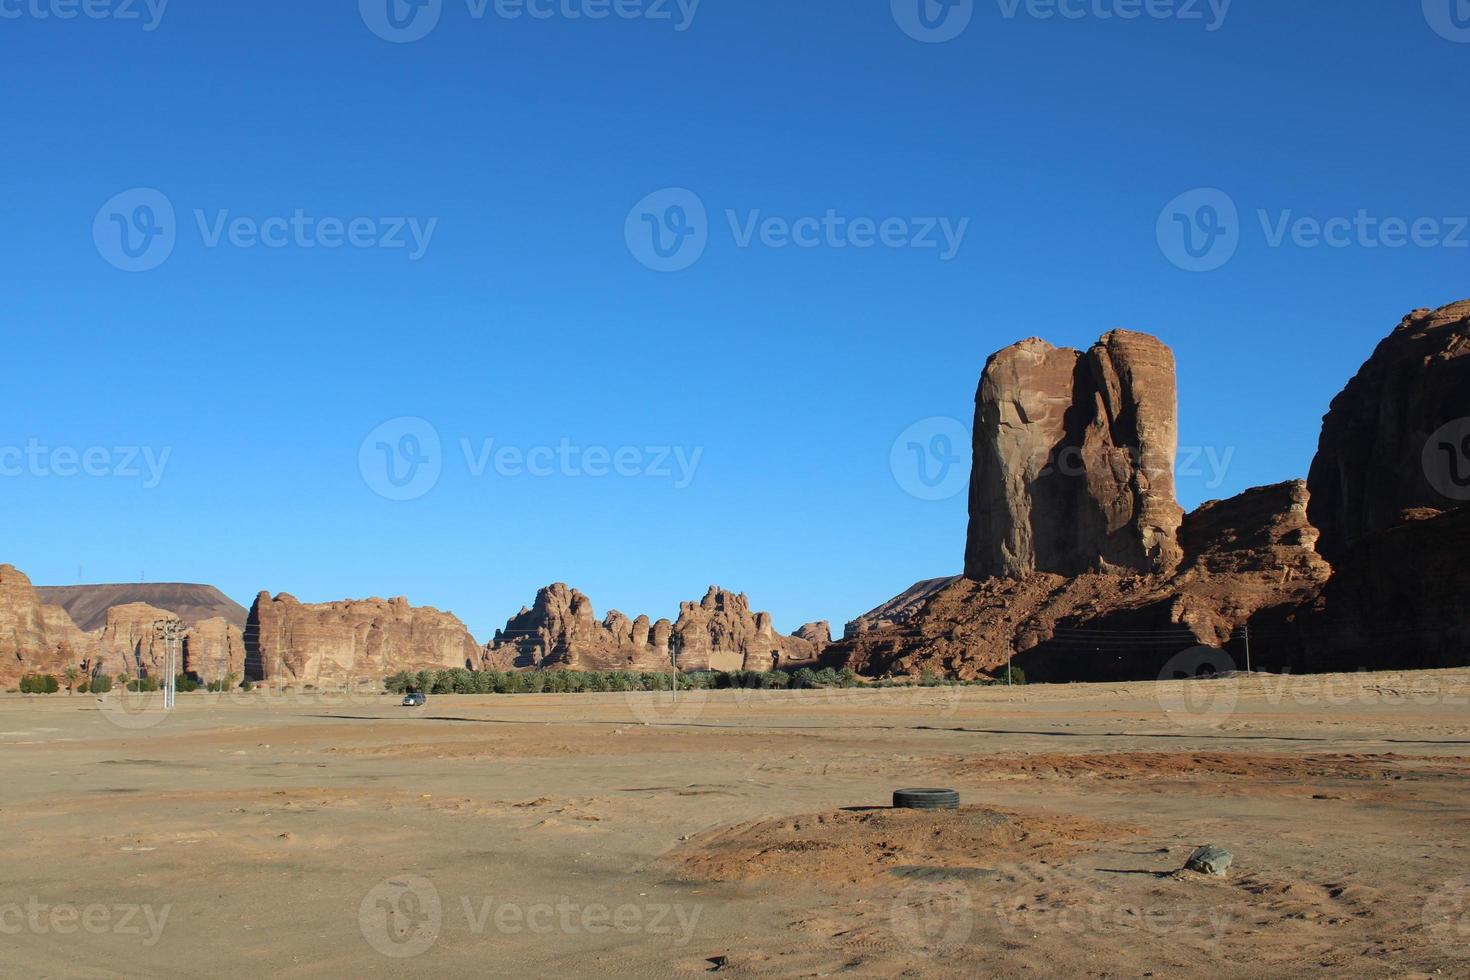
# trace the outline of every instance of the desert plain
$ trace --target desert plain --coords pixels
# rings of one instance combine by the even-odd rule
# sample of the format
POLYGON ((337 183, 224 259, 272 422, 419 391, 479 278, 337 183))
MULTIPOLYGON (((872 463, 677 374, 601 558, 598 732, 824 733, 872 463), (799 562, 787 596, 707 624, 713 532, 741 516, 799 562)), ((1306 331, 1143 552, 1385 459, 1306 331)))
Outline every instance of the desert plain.
POLYGON ((1064 686, 639 694, 436 697, 416 710, 387 697, 319 692, 180 695, 175 710, 83 695, 0 699, 0 746, 7 775, 0 801, 0 974, 20 977, 234 977, 933 976, 1260 977, 1323 973, 1369 977, 1470 976, 1470 669, 1064 686), (955 787, 961 810, 928 812, 889 809, 895 787, 955 787), (1224 878, 1180 871, 1193 850, 1212 842, 1236 857, 1224 878))

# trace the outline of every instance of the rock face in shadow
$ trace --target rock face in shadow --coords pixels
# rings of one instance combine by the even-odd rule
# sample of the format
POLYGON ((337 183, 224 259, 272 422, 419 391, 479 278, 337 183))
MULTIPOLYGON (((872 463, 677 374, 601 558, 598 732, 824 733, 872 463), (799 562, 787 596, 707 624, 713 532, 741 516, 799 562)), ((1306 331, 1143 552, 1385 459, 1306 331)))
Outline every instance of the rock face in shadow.
POLYGON ((1310 470, 1311 520, 1321 531, 1320 550, 1331 562, 1345 557, 1369 536, 1398 524, 1406 512, 1423 509, 1450 510, 1470 502, 1470 300, 1433 310, 1413 310, 1379 346, 1333 402, 1324 420, 1318 452, 1310 470))
POLYGON ((1421 510, 1408 512, 1397 525, 1369 534, 1338 558, 1333 575, 1316 603, 1302 613, 1296 623, 1303 640, 1294 667, 1300 670, 1351 670, 1363 666, 1393 669, 1462 667, 1470 663, 1470 574, 1464 558, 1470 550, 1470 508, 1449 511, 1421 510))
POLYGON ((1198 645, 1238 649, 1238 631, 1249 624, 1273 624, 1315 596, 1329 575, 1329 566, 1314 552, 1315 532, 1306 521, 1307 492, 1303 481, 1250 490, 1230 500, 1209 502, 1182 520, 1182 561, 1168 574, 1091 573, 1073 576, 1039 573, 1012 578, 958 579, 930 594, 919 609, 900 622, 890 622, 847 638, 830 649, 824 662, 876 676, 933 674, 971 680, 1001 675, 1012 657, 1033 681, 1152 679, 1176 652, 1198 645))
POLYGON ((971 579, 1017 578, 1040 572, 1068 575, 1110 571, 1156 573, 1171 571, 1181 557, 1176 537, 1182 513, 1174 498, 1173 461, 1177 446, 1177 403, 1173 354, 1162 342, 1146 334, 1117 330, 1107 334, 1085 354, 1031 338, 998 352, 986 364, 977 395, 965 575, 971 579))
POLYGON ((444 669, 480 666, 481 649, 462 622, 452 614, 429 607, 412 607, 406 598, 351 600, 319 604, 303 604, 287 593, 273 597, 262 591, 251 608, 244 637, 246 678, 274 684, 339 685, 357 681, 377 680, 402 670, 444 669))
POLYGON ((498 668, 669 671, 676 651, 679 670, 767 670, 777 667, 814 664, 831 639, 827 622, 806 624, 793 636, 777 633, 769 613, 752 611, 747 597, 712 586, 701 601, 681 603, 677 622, 661 619, 652 623, 646 615, 632 619, 614 610, 599 622, 590 599, 579 591, 559 583, 540 590, 533 606, 516 614, 486 649, 485 662, 498 668))

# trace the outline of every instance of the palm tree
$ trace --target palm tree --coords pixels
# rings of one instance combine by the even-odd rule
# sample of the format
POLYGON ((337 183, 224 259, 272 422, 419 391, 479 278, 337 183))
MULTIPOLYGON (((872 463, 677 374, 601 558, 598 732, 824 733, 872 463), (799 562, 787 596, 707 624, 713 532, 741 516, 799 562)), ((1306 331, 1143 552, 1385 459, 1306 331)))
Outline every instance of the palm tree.
POLYGON ((63 677, 66 683, 67 690, 69 695, 73 693, 75 687, 81 676, 81 672, 79 668, 75 666, 68 666, 63 673, 63 677))

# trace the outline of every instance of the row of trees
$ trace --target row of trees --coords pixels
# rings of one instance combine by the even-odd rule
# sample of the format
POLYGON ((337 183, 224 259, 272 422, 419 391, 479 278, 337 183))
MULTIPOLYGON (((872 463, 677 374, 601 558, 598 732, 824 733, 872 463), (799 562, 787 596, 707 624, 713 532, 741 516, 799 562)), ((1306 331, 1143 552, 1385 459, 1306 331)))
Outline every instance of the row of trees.
MULTIPOLYGON (((680 690, 709 689, 790 690, 858 687, 863 683, 850 668, 801 668, 794 670, 669 673, 620 671, 598 672, 552 671, 474 671, 463 668, 398 672, 385 681, 386 690, 397 695, 416 691, 428 694, 505 694, 669 691, 676 683, 680 690)), ((918 683, 922 686, 946 686, 952 682, 927 674, 918 683)), ((1024 676, 1015 668, 1011 682, 1024 684, 1024 676)))
MULTIPOLYGON (((35 674, 22 677, 16 690, 24 694, 56 694, 64 687, 67 692, 103 694, 113 690, 114 678, 106 675, 88 676, 77 668, 67 668, 60 678, 51 674, 35 674)), ((176 676, 175 689, 181 692, 191 692, 203 689, 213 692, 229 691, 237 684, 247 690, 251 687, 248 681, 241 682, 240 674, 233 674, 224 679, 203 683, 189 674, 181 673, 176 676)), ((134 678, 128 672, 116 676, 116 683, 133 692, 152 692, 160 690, 163 681, 156 677, 134 678)))

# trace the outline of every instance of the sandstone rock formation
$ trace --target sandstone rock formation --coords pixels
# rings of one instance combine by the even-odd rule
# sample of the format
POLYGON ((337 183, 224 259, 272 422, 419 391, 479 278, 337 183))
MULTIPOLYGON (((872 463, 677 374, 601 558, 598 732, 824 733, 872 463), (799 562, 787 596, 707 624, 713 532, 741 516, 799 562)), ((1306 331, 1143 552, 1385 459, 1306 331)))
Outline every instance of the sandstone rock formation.
MULTIPOLYGON (((8 565, 0 565, 0 683, 9 685, 28 672, 62 676, 68 668, 77 668, 86 676, 164 677, 166 651, 157 630, 160 623, 180 619, 172 611, 141 603, 122 603, 104 607, 101 627, 88 633, 77 626, 62 606, 43 604, 39 598, 48 591, 32 587, 27 577, 8 565)), ((206 620, 186 633, 176 652, 179 670, 191 672, 204 682, 242 673, 243 649, 241 630, 222 619, 206 620)))
POLYGON ((185 636, 183 654, 185 671, 202 682, 222 681, 231 678, 239 680, 244 678, 245 649, 243 631, 233 623, 221 617, 213 617, 199 622, 190 628, 185 636))
POLYGON ((244 637, 245 673, 249 680, 283 684, 337 685, 385 677, 398 671, 479 666, 482 652, 462 622, 451 614, 428 607, 413 607, 404 598, 351 600, 319 604, 304 604, 285 592, 274 598, 262 591, 251 608, 244 637))
POLYGON ((171 611, 180 620, 190 626, 218 616, 243 630, 248 611, 211 585, 149 582, 105 585, 39 586, 36 590, 42 602, 64 608, 78 627, 85 631, 95 631, 106 626, 108 608, 131 603, 145 603, 154 607, 171 611))
POLYGON ((752 611, 747 596, 711 586, 701 601, 680 603, 680 615, 672 630, 679 649, 679 664, 682 670, 768 670, 814 663, 824 645, 820 641, 823 632, 830 642, 830 631, 826 623, 803 626, 804 636, 783 636, 776 631, 770 613, 752 611))
MULTIPOLYGON (((919 675, 925 672, 969 680, 1001 674, 1011 658, 1034 680, 1098 680, 1154 677, 1171 655, 1196 644, 1237 649, 1237 630, 1248 624, 1267 623, 1273 628, 1303 602, 1315 596, 1330 571, 1314 550, 1315 532, 1306 522, 1307 490, 1302 480, 1248 491, 1230 500, 1207 503, 1184 519, 1180 537, 1185 545, 1179 566, 1169 574, 1090 573, 1071 577, 1047 573, 984 580, 958 579, 930 594, 918 611, 851 636, 829 650, 824 662, 872 675, 919 675)), ((1262 647, 1263 662, 1274 654, 1262 647)))
POLYGON ((1291 665, 1296 670, 1351 670, 1363 667, 1402 669, 1462 667, 1470 663, 1470 572, 1463 557, 1470 552, 1470 507, 1443 512, 1428 509, 1408 512, 1397 525, 1368 535, 1337 559, 1332 578, 1323 589, 1320 599, 1297 619, 1300 652, 1291 665))
POLYGON ((533 606, 514 616, 486 649, 485 661, 490 666, 547 669, 668 671, 675 649, 679 668, 684 671, 755 669, 813 664, 830 641, 830 627, 826 622, 806 624, 792 637, 777 633, 769 613, 751 611, 748 597, 711 586, 702 601, 681 603, 678 622, 663 619, 651 623, 647 615, 632 619, 614 610, 599 623, 590 598, 561 583, 540 590, 533 606))
POLYGON ((79 666, 91 656, 95 641, 76 627, 62 608, 43 604, 28 578, 11 565, 3 564, 0 568, 0 683, 10 687, 22 676, 32 673, 59 674, 69 666, 79 666))
MULTIPOLYGON (((158 626, 177 618, 172 612, 142 603, 129 603, 108 608, 105 625, 97 636, 97 661, 101 673, 113 677, 120 676, 161 678, 165 676, 166 655, 165 644, 159 633, 158 626)), ((176 650, 175 655, 180 658, 178 668, 182 671, 182 650, 176 650)))
POLYGON ((1085 354, 1030 338, 997 353, 988 360, 977 393, 965 576, 973 579, 1014 578, 1039 572, 1069 575, 1112 570, 1157 573, 1170 571, 1180 559, 1176 536, 1182 513, 1174 498, 1173 461, 1177 446, 1176 397, 1173 354, 1161 341, 1144 334, 1116 330, 1107 334, 1085 354))
POLYGON ((1405 512, 1420 508, 1453 509, 1470 499, 1470 381, 1470 300, 1433 310, 1415 310, 1383 341, 1342 392, 1331 402, 1309 477, 1312 523, 1321 530, 1320 551, 1334 562, 1366 538, 1397 523, 1405 512))
POLYGON ((671 624, 665 619, 653 625, 645 615, 632 620, 614 609, 599 623, 591 601, 586 595, 560 582, 539 590, 532 608, 524 608, 509 620, 505 629, 498 631, 486 650, 486 660, 491 666, 548 669, 668 671, 671 624))
POLYGON ((844 630, 844 639, 849 639, 885 626, 901 625, 910 621, 922 610, 928 599, 936 593, 958 581, 961 576, 949 576, 920 581, 892 599, 847 623, 844 630))

